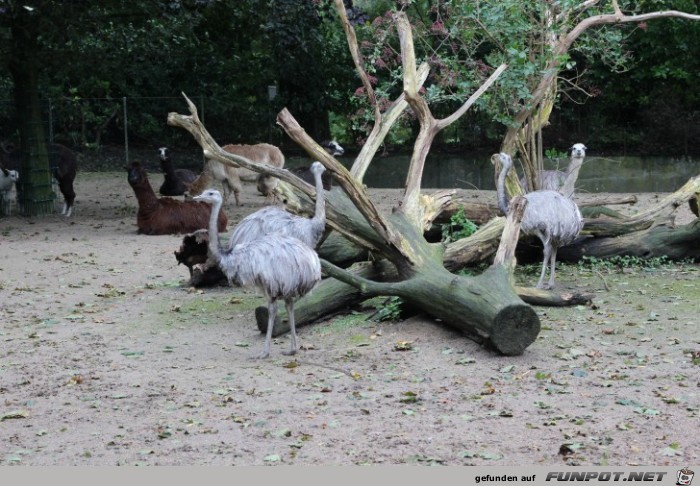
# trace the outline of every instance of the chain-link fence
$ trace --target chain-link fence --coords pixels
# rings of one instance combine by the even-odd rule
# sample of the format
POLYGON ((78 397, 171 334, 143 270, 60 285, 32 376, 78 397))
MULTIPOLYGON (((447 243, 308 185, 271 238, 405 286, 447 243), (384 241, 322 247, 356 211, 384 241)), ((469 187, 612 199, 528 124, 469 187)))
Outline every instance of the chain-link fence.
MULTIPOLYGON (((200 169, 203 161, 201 149, 191 135, 183 129, 169 126, 166 121, 169 112, 189 113, 185 100, 181 97, 65 98, 42 100, 42 130, 48 140, 69 147, 78 153, 80 170, 120 170, 132 161, 137 160, 151 168, 158 167, 157 149, 162 146, 168 146, 173 154, 173 161, 177 167, 200 169)), ((279 144, 282 139, 280 129, 275 127, 273 107, 266 113, 259 114, 250 125, 250 140, 233 140, 230 134, 226 134, 226 120, 213 120, 212 126, 207 126, 211 134, 222 143, 250 143, 267 142, 279 144)), ((15 124, 14 100, 0 100, 0 140, 4 144, 19 146, 19 133, 15 124)), ((197 108, 200 119, 207 124, 207 107, 215 102, 202 96, 189 96, 197 108)))

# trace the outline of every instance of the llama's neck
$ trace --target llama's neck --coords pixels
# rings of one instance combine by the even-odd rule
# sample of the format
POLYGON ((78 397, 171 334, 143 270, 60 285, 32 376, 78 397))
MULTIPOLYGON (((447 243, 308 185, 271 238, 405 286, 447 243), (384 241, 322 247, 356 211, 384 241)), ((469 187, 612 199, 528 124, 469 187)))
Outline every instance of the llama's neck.
POLYGON ((151 206, 158 205, 159 200, 152 187, 148 179, 144 174, 138 183, 132 185, 140 208, 143 208, 151 206))
POLYGON ((162 169, 166 176, 173 177, 175 177, 175 170, 174 166, 172 162, 169 158, 166 158, 161 160, 161 165, 162 169))
POLYGON ((572 157, 566 173, 566 177, 561 187, 559 192, 566 197, 572 197, 575 191, 575 185, 577 181, 579 172, 583 163, 583 157, 572 157))

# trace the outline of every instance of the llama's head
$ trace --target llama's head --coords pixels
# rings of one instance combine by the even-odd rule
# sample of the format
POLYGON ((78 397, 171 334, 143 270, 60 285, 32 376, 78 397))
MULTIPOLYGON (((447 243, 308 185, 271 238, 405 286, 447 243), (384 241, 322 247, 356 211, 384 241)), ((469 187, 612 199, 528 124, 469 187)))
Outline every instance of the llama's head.
POLYGON ((159 154, 159 158, 163 161, 169 158, 170 157, 169 150, 167 147, 160 147, 158 150, 159 154))
POLYGON ((575 143, 571 148, 571 156, 574 158, 581 158, 585 157, 585 155, 587 148, 584 144, 580 143, 575 143))
POLYGON ((147 179, 146 172, 139 162, 132 162, 130 166, 124 167, 127 171, 127 179, 129 183, 133 186, 142 183, 147 179))
POLYGON ((326 140, 320 144, 328 153, 334 157, 344 155, 344 149, 338 142, 334 140, 329 140, 331 141, 326 140))
POLYGON ((14 183, 18 181, 19 179, 19 175, 18 171, 14 170, 10 170, 3 168, 2 167, 2 172, 4 176, 14 183))

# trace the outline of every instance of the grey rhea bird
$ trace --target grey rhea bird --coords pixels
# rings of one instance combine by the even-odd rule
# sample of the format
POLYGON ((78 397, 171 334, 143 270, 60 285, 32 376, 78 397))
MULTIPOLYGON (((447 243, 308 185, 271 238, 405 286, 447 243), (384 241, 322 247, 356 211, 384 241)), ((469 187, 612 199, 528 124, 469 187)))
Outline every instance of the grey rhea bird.
POLYGON ((297 340, 293 305, 295 299, 309 293, 321 279, 321 270, 319 257, 314 250, 297 239, 280 233, 269 234, 262 238, 237 244, 225 249, 220 245, 217 224, 217 216, 221 208, 223 200, 221 193, 217 190, 209 189, 193 199, 208 202, 213 205, 209 229, 209 251, 232 284, 244 287, 255 287, 265 294, 268 301, 268 311, 269 317, 264 348, 257 358, 269 357, 272 332, 277 312, 277 302, 280 298, 285 301, 291 334, 291 344, 289 352, 284 354, 294 355, 297 351, 297 340))
MULTIPOLYGON (((555 262, 558 248, 566 245, 574 241, 583 227, 583 219, 576 203, 571 199, 556 191, 550 190, 541 190, 524 194, 527 202, 521 224, 521 229, 525 234, 536 235, 542 242, 544 249, 544 256, 540 278, 536 286, 538 288, 552 288, 555 280, 555 262), (548 263, 550 267, 550 277, 547 286, 543 286, 548 263)), ((512 158, 508 154, 500 153, 499 157, 502 167, 497 182, 498 205, 503 213, 507 214, 509 207, 509 202, 505 188, 505 180, 508 172, 513 166, 512 158)))
MULTIPOLYGON (((587 148, 583 143, 576 143, 570 148, 571 154, 571 158, 566 171, 552 170, 546 170, 538 171, 537 175, 539 183, 540 190, 550 190, 559 191, 567 197, 572 197, 575 189, 574 187, 580 170, 584 160, 587 148)), ((520 183, 526 193, 531 191, 525 177, 521 177, 520 183)))
POLYGON ((250 214, 240 221, 232 233, 229 240, 229 249, 238 244, 264 238, 269 234, 279 233, 294 237, 306 244, 311 248, 315 248, 324 233, 326 216, 325 211, 325 195, 323 187, 322 178, 325 168, 320 162, 316 161, 311 165, 310 170, 314 177, 316 196, 315 211, 314 216, 310 218, 294 215, 277 206, 268 206, 250 214))

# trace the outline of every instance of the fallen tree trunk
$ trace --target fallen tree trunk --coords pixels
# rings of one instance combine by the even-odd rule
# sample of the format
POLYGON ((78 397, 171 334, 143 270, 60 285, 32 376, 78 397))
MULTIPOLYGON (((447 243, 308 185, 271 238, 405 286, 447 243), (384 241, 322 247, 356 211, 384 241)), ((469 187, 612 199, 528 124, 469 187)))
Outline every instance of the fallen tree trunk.
POLYGON ((569 246, 560 248, 557 257, 558 261, 577 262, 585 256, 593 256, 597 258, 608 258, 614 256, 636 256, 642 258, 667 257, 672 260, 682 260, 691 259, 695 261, 700 261, 700 219, 697 219, 686 225, 674 228, 666 225, 661 225, 648 229, 611 238, 588 238, 582 239, 569 246))
MULTIPOLYGON (((461 197, 455 197, 443 209, 442 213, 435 218, 435 224, 443 224, 449 222, 452 216, 462 209, 465 217, 477 224, 481 225, 496 217, 501 215, 500 211, 496 203, 491 203, 467 200, 461 197)), ((636 204, 638 200, 636 196, 607 196, 588 199, 585 201, 577 201, 579 208, 593 208, 610 205, 636 204)), ((591 211, 592 217, 597 216, 592 209, 591 211)), ((606 212, 602 209, 600 213, 606 212)))

